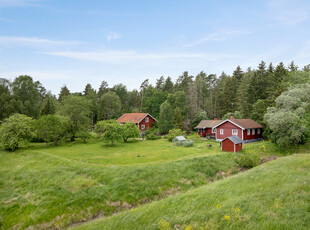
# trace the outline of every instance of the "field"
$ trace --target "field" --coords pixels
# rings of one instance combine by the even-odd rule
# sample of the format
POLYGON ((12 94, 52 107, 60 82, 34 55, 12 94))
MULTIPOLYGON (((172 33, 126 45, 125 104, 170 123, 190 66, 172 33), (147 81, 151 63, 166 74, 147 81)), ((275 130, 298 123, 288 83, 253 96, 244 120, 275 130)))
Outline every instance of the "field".
MULTIPOLYGON (((235 153, 221 152, 218 143, 211 141, 197 141, 192 148, 176 147, 164 139, 154 141, 134 141, 127 143, 119 143, 114 147, 98 142, 84 144, 78 142, 66 144, 62 146, 45 148, 44 144, 36 144, 26 149, 20 150, 14 153, 0 152, 0 227, 7 229, 16 229, 33 228, 37 229, 74 227, 79 223, 102 217, 107 217, 119 212, 141 206, 142 210, 169 196, 202 186, 239 172, 239 168, 235 161, 235 153), (208 144, 213 144, 212 148, 205 147, 208 144), (154 201, 147 207, 143 205, 154 201)), ((265 142, 245 144, 244 149, 259 152, 262 156, 275 155, 283 155, 273 143, 265 142), (263 152, 262 146, 267 147, 263 152)), ((129 222, 134 220, 131 216, 125 217, 126 213, 112 217, 96 224, 112 226, 117 222, 117 218, 128 218, 129 222)), ((161 218, 173 223, 179 221, 155 213, 151 213, 154 217, 151 222, 150 228, 156 229, 157 220, 161 218)), ((147 216, 140 228, 150 221, 147 216)), ((191 223, 187 217, 182 223, 191 223)), ((181 202, 175 206, 182 209, 181 202)), ((126 229, 126 225, 119 227, 126 229)), ((216 183, 209 186, 216 186, 216 183)))

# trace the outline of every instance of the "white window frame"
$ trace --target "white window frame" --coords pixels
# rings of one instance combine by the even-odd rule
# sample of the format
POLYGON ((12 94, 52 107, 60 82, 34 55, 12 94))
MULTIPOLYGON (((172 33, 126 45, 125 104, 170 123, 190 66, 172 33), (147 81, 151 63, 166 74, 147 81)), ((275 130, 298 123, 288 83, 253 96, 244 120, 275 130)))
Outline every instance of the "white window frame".
POLYGON ((145 122, 149 122, 149 117, 146 117, 145 120, 145 122))
POLYGON ((212 128, 212 132, 213 134, 216 133, 216 128, 212 128))
POLYGON ((220 135, 223 135, 224 134, 224 130, 222 129, 220 129, 220 135))
POLYGON ((238 134, 238 129, 232 129, 232 135, 237 136, 238 134))
POLYGON ((260 134, 260 128, 257 129, 257 134, 260 134))
POLYGON ((255 129, 252 129, 252 135, 255 135, 255 129))
POLYGON ((145 125, 143 125, 145 124, 141 125, 141 129, 144 130, 145 129, 145 125))
POLYGON ((251 135, 251 130, 249 129, 247 129, 247 134, 248 136, 251 135))

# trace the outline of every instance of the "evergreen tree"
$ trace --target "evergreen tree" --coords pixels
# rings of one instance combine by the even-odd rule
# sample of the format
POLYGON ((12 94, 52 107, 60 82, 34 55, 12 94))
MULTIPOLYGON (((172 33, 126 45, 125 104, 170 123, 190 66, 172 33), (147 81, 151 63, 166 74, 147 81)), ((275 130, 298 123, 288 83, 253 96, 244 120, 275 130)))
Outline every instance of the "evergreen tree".
POLYGON ((156 80, 156 87, 155 85, 156 90, 160 90, 159 91, 163 90, 165 80, 163 76, 160 77, 160 78, 156 80))
POLYGON ((104 93, 107 93, 109 91, 108 84, 106 81, 102 81, 102 82, 99 88, 98 93, 98 98, 100 99, 104 93))
POLYGON ((160 113, 158 122, 159 130, 161 134, 165 134, 169 132, 169 130, 173 129, 173 110, 168 102, 169 101, 165 101, 160 107, 160 113))
POLYGON ((60 93, 58 99, 59 102, 61 102, 65 99, 64 98, 70 95, 70 92, 66 85, 65 85, 61 88, 60 93))
POLYGON ((51 114, 51 115, 55 114, 56 110, 55 99, 51 94, 48 94, 48 95, 45 99, 41 108, 40 114, 41 116, 43 115, 47 115, 51 114))
POLYGON ((182 131, 183 127, 183 117, 179 108, 180 107, 176 107, 174 110, 173 122, 175 127, 178 129, 181 129, 182 131))
POLYGON ((163 91, 165 91, 169 93, 172 93, 174 89, 174 85, 172 81, 170 76, 168 76, 163 85, 163 91))

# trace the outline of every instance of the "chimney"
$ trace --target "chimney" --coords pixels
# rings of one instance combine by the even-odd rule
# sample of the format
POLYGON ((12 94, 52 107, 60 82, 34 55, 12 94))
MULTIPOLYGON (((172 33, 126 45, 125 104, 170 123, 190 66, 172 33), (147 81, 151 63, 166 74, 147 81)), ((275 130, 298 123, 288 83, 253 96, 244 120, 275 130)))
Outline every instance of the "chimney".
POLYGON ((214 120, 217 120, 217 117, 215 115, 214 120))
POLYGON ((234 118, 234 114, 232 113, 230 117, 230 120, 233 120, 234 118))

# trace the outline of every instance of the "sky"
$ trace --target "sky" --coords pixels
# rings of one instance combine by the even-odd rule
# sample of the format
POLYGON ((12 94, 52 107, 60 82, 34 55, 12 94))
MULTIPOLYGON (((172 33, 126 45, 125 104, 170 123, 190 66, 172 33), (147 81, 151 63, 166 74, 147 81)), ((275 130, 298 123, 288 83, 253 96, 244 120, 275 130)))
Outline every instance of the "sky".
POLYGON ((275 66, 282 61, 286 66, 293 60, 300 68, 310 63, 310 1, 306 0, 246 0, 197 0, 193 1, 187 0, 127 1, 79 0, 0 0, 0 77, 12 80, 19 75, 30 75, 35 80, 41 82, 46 89, 57 95, 64 84, 72 92, 82 92, 88 82, 97 90, 102 81, 107 81, 110 87, 119 83, 125 84, 129 90, 137 89, 146 78, 153 84, 161 76, 169 76, 174 80, 185 71, 194 76, 203 71, 207 73, 220 75, 222 71, 230 75, 239 64, 244 71, 249 67, 256 68, 263 59, 266 63, 272 62, 275 66))

